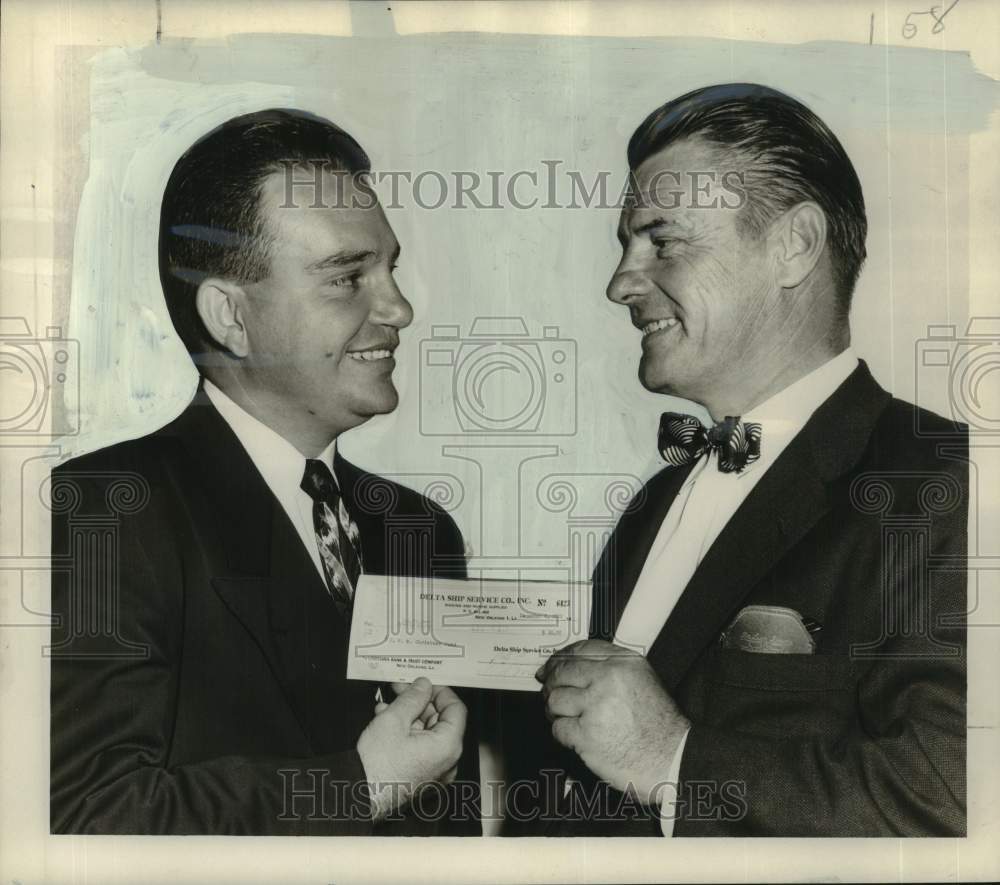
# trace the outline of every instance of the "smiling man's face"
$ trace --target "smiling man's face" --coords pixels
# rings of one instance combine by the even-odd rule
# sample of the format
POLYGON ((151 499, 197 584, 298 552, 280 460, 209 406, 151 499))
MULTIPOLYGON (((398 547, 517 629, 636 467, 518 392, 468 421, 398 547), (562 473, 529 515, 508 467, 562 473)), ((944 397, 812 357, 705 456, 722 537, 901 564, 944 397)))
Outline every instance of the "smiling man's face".
POLYGON ((359 191, 332 172, 323 173, 327 206, 315 207, 303 198, 295 207, 285 207, 285 176, 276 172, 264 181, 260 206, 273 240, 270 249, 270 273, 264 280, 246 286, 246 326, 251 350, 243 365, 250 398, 268 398, 267 410, 292 425, 316 427, 331 437, 395 407, 399 398, 392 379, 399 330, 410 324, 413 312, 392 278, 400 248, 383 212, 368 193, 359 191), (358 200, 358 208, 350 205, 352 197, 358 200))
POLYGON ((610 300, 628 307, 632 321, 642 333, 639 376, 646 389, 706 403, 750 370, 764 349, 774 346, 774 326, 780 291, 769 266, 767 243, 742 232, 737 223, 739 212, 733 190, 724 188, 722 182, 741 170, 718 150, 697 139, 685 139, 650 157, 634 172, 635 199, 622 212, 618 232, 624 254, 606 290, 610 300), (709 191, 695 194, 695 185, 709 191))

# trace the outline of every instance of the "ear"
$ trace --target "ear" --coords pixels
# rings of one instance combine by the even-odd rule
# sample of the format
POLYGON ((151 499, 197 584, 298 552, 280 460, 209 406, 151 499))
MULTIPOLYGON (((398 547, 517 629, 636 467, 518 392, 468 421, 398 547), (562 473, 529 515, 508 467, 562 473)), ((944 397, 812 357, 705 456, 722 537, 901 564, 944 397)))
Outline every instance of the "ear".
POLYGON ((783 214, 772 229, 776 240, 776 280, 782 288, 793 288, 801 284, 814 269, 826 245, 827 225, 825 214, 815 202, 803 202, 794 206, 783 214))
POLYGON ((205 280, 200 284, 196 296, 196 308, 205 327, 216 342, 238 358, 245 358, 249 352, 249 342, 244 321, 244 313, 245 293, 241 286, 233 282, 213 277, 205 280))

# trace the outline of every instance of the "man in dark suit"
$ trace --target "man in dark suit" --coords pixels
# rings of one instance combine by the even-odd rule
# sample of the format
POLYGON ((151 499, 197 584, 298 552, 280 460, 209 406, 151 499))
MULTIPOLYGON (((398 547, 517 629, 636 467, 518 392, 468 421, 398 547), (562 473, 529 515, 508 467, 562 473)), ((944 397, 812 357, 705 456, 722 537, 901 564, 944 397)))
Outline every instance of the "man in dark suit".
POLYGON ((553 737, 572 753, 563 768, 559 833, 633 835, 962 835, 965 830, 965 570, 968 487, 967 430, 885 393, 850 348, 849 303, 865 254, 866 219, 860 183, 844 150, 825 124, 799 102, 763 86, 731 84, 702 89, 669 102, 645 120, 628 145, 633 190, 618 227, 624 255, 608 287, 608 298, 626 307, 643 337, 639 374, 645 388, 699 402, 712 418, 708 428, 691 416, 667 412, 660 423, 659 449, 667 465, 644 487, 620 521, 595 572, 592 638, 553 656, 539 673, 553 737))
POLYGON ((297 111, 274 109, 234 119, 204 136, 177 162, 165 190, 160 222, 160 274, 172 321, 203 375, 195 398, 177 419, 155 433, 72 460, 54 471, 52 488, 54 577, 51 701, 51 830, 58 833, 289 834, 452 833, 478 831, 475 756, 455 781, 465 733, 466 707, 452 690, 422 681, 392 688, 345 678, 353 595, 361 574, 464 576, 463 539, 451 518, 425 497, 349 464, 335 449, 339 434, 397 406, 393 353, 413 313, 392 278, 400 247, 363 176, 369 160, 355 140, 328 121, 297 111))

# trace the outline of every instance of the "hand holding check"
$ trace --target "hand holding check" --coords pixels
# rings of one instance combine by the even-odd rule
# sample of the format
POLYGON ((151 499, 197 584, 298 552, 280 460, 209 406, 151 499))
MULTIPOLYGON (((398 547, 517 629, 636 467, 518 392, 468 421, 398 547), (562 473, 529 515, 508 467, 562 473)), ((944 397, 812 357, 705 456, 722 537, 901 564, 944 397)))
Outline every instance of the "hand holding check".
POLYGON ((379 703, 374 717, 359 738, 357 748, 369 782, 373 817, 377 820, 406 804, 422 784, 434 781, 446 784, 454 779, 461 750, 468 710, 451 688, 434 685, 421 676, 411 685, 393 684, 397 696, 391 704, 379 703))
POLYGON ((576 752, 592 772, 618 790, 630 790, 644 803, 658 806, 664 781, 676 751, 690 723, 666 691, 646 659, 639 654, 605 641, 591 639, 575 643, 556 652, 536 673, 546 699, 546 714, 551 721, 554 740, 576 752))

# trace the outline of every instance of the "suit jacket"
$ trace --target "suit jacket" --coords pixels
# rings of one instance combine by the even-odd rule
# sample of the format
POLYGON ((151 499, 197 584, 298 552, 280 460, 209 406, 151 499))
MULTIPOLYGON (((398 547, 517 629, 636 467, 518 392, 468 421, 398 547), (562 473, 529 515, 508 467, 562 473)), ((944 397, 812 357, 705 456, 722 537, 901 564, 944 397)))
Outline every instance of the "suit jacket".
MULTIPOLYGON (((339 614, 295 528, 226 423, 201 391, 177 420, 153 434, 72 460, 53 471, 53 633, 51 695, 51 831, 62 833, 333 834, 479 832, 469 800, 449 825, 408 820, 372 826, 365 773, 354 745, 373 715, 375 683, 345 679, 349 624, 339 614)), ((452 518, 422 495, 353 466, 338 454, 334 467, 347 507, 359 526, 365 570, 371 573, 464 576, 464 544, 452 518)), ((466 752, 464 780, 477 780, 477 761, 466 752)))
MULTIPOLYGON (((648 653, 648 661, 693 724, 682 757, 674 835, 960 835, 965 833, 965 638, 968 481, 967 429, 893 398, 876 384, 863 362, 820 408, 758 483, 705 556, 648 653), (740 609, 750 604, 788 607, 820 624, 815 654, 769 654, 723 648, 719 637, 740 609)), ((665 515, 691 467, 662 469, 643 489, 623 515, 595 571, 593 635, 610 641, 665 515)), ((657 835, 660 824, 605 784, 603 791, 578 761, 563 754, 554 765, 581 779, 552 834, 657 835)))

